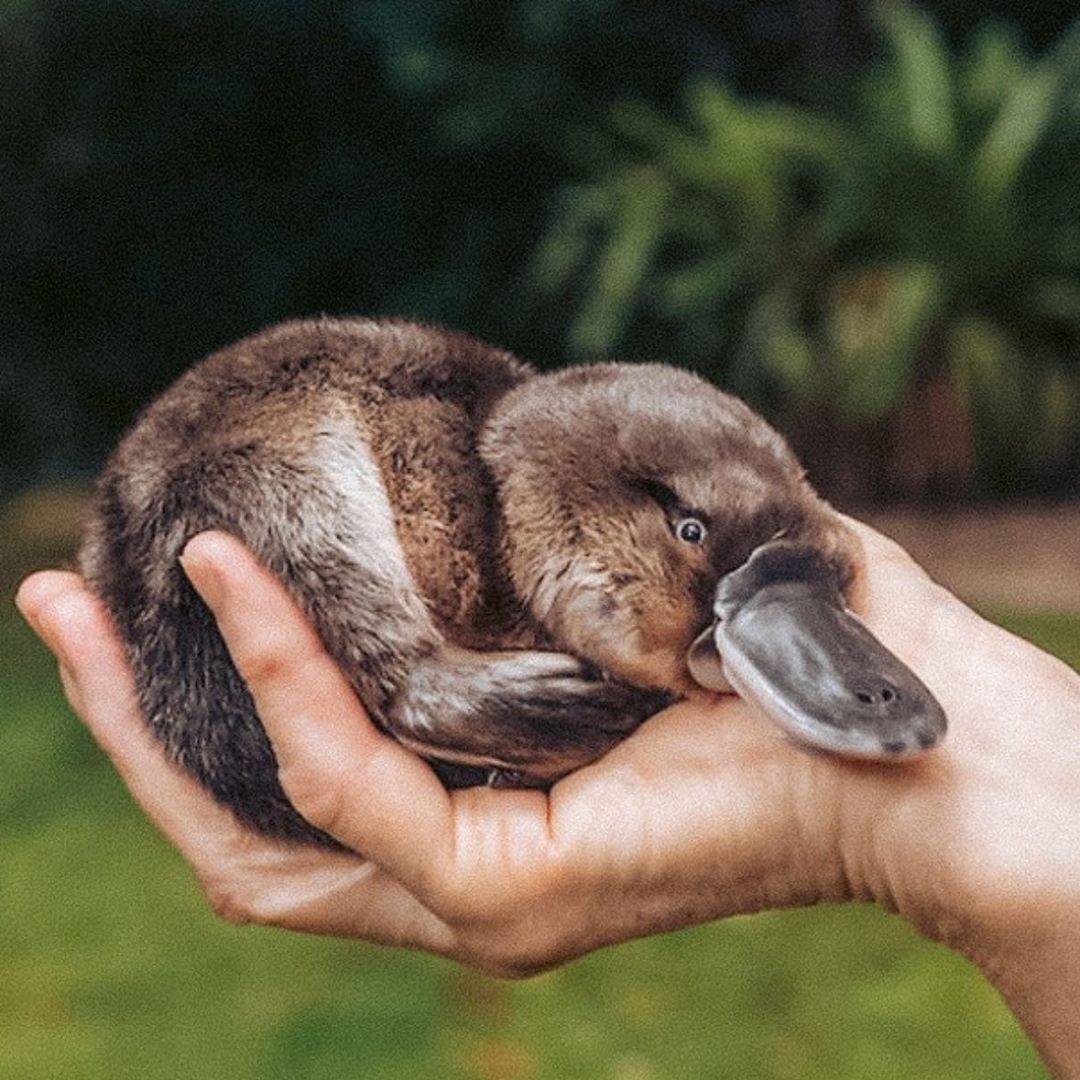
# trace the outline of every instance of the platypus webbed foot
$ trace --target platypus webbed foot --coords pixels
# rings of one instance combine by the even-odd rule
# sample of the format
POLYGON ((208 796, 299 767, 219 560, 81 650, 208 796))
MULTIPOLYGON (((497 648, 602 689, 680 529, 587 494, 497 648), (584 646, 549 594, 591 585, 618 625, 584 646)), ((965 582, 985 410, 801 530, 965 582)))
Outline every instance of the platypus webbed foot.
POLYGON ((416 666, 383 722, 387 730, 406 746, 441 765, 437 769, 447 786, 544 787, 571 771, 596 759, 672 700, 666 692, 646 690, 609 679, 575 657, 561 653, 533 651, 474 653, 453 649, 416 666))

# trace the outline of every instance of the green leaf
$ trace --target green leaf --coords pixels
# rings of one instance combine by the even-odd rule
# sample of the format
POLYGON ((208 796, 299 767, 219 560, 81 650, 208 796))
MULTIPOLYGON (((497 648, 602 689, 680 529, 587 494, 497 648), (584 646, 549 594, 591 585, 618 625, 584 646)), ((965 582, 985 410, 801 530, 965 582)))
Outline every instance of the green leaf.
POLYGON ((727 251, 717 255, 711 255, 667 274, 658 284, 657 299, 665 314, 675 318, 683 317, 694 311, 713 306, 718 306, 729 300, 732 293, 739 281, 742 267, 735 251, 727 251))
POLYGON ((798 162, 815 164, 834 170, 842 166, 851 168, 859 151, 859 139, 843 126, 827 118, 781 104, 756 104, 748 109, 748 118, 752 123, 756 140, 775 162, 798 162))
POLYGON ((813 348, 809 338, 797 317, 797 299, 790 290, 778 286, 762 294, 753 306, 747 319, 745 348, 776 378, 792 397, 805 400, 815 398, 817 389, 817 369, 813 348))
POLYGON ((1055 107, 1060 91, 1060 74, 1051 69, 1040 68, 1026 75, 1008 96, 973 158, 971 175, 973 187, 986 202, 992 204, 1000 203, 1010 192, 1029 157, 1054 120, 1055 107))
POLYGON ((928 14, 902 0, 887 0, 876 7, 876 19, 887 35, 893 48, 907 112, 907 124, 913 143, 921 150, 934 156, 946 156, 955 149, 956 139, 950 60, 938 25, 928 14))
POLYGON ((1080 20, 1076 20, 1061 36, 1039 63, 1019 80, 1003 102, 997 116, 972 158, 972 186, 989 204, 999 203, 1010 195, 1021 172, 1035 149, 1064 112, 1065 97, 1076 89, 1076 82, 1080 75, 1080 20))
POLYGON ((948 348, 952 373, 958 387, 971 401, 979 425, 999 444, 1026 443, 1030 437, 1031 415, 1028 385, 1012 344, 1002 329, 985 318, 969 316, 955 320, 949 331, 948 348))
POLYGON ((622 134, 653 153, 649 163, 669 177, 674 184, 697 191, 724 207, 727 217, 741 229, 760 229, 774 226, 778 216, 780 195, 775 170, 770 168, 746 106, 730 98, 726 91, 708 81, 697 81, 687 93, 687 104, 697 128, 677 126, 637 103, 614 107, 611 121, 622 134))
POLYGON ((664 232, 664 212, 670 197, 669 185, 656 171, 645 167, 625 170, 618 180, 615 191, 617 198, 607 239, 599 254, 591 287, 571 330, 570 343, 575 353, 584 354, 606 351, 619 339, 628 323, 639 291, 649 269, 664 232))
POLYGON ((990 21, 976 28, 972 41, 963 60, 958 81, 964 102, 975 113, 985 113, 998 107, 1003 99, 1017 84, 1026 72, 1028 62, 1015 28, 1005 23, 990 21))
POLYGON ((1039 382, 1040 425, 1037 431, 1037 445, 1043 456, 1051 459, 1063 456, 1068 451, 1080 429, 1080 382, 1075 376, 1071 376, 1058 366, 1054 366, 1045 372, 1039 382))
POLYGON ((883 416, 899 406, 909 383, 916 358, 933 319, 945 305, 945 287, 938 270, 927 264, 906 264, 865 272, 849 277, 846 297, 837 301, 825 322, 837 379, 837 405, 849 417, 868 419, 883 416))
POLYGON ((704 140, 639 103, 616 104, 611 111, 611 119, 616 130, 636 144, 652 152, 652 164, 669 172, 674 179, 709 190, 714 189, 723 173, 704 140))
POLYGON ((567 285, 585 262, 588 253, 591 230, 602 220, 611 200, 602 185, 570 187, 561 193, 553 220, 534 252, 526 273, 526 287, 530 292, 543 295, 556 293, 567 285))
POLYGON ((1064 278, 1035 281, 1030 291, 1030 298, 1032 306, 1036 311, 1052 318, 1072 323, 1080 327, 1080 280, 1064 278))
POLYGON ((777 168, 759 128, 753 108, 733 97, 726 89, 711 81, 699 81, 692 86, 688 96, 688 104, 704 130, 710 153, 711 163, 720 188, 732 204, 733 211, 751 227, 773 231, 779 226, 784 210, 785 194, 777 168))

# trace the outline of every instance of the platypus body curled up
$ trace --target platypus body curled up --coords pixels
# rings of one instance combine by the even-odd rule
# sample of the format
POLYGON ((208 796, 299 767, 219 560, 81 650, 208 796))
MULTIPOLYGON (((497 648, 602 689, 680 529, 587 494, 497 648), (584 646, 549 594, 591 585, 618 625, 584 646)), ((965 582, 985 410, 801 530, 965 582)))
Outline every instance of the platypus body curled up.
POLYGON ((543 786, 599 756, 667 702, 698 686, 742 692, 801 740, 853 756, 905 758, 935 743, 944 731, 944 717, 923 686, 847 612, 844 598, 859 571, 859 544, 839 517, 815 495, 782 438, 744 404, 691 374, 661 365, 604 363, 539 375, 511 355, 460 334, 399 321, 356 318, 292 322, 261 332, 203 360, 147 409, 117 449, 99 481, 97 507, 81 555, 81 568, 114 615, 134 669, 142 711, 169 754, 250 825, 273 836, 331 843, 293 810, 278 784, 272 750, 210 615, 187 581, 177 560, 187 540, 204 529, 225 529, 240 538, 288 587, 380 727, 430 760, 448 785, 543 786))

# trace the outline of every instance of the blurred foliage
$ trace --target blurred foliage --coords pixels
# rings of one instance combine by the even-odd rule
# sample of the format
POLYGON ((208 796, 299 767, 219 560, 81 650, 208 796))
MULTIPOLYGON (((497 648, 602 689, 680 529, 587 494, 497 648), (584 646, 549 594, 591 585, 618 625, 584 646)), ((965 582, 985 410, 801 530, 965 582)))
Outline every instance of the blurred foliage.
POLYGON ((453 324, 513 348, 544 366, 601 348, 681 361, 728 380, 798 436, 813 395, 870 416, 893 409, 923 320, 942 331, 956 383, 980 402, 977 429, 984 472, 1001 486, 1046 482, 1071 431, 1076 298, 1076 214, 1068 215, 1077 108, 1062 109, 1060 75, 1070 64, 1061 3, 936 3, 948 47, 929 18, 901 7, 874 23, 861 0, 240 0, 188 5, 169 0, 0 0, 0 492, 93 469, 138 407, 206 351, 279 318, 323 312, 388 312, 453 324), (553 290, 554 302, 527 304, 522 272, 536 249, 533 285, 553 290), (1024 39, 983 16, 1008 10, 1024 26, 1024 39), (1031 440, 1024 474, 1007 441, 1031 440), (684 90, 691 123, 672 121, 684 90), (887 62, 872 76, 866 66, 884 45, 887 62), (553 197, 563 209, 549 232, 553 197))
POLYGON ((69 4, 56 0, 0 1, 0 331, 1 489, 94 466, 139 405, 205 352, 277 319, 323 311, 393 313, 446 322, 504 340, 507 281, 519 268, 541 227, 549 192, 569 176, 558 142, 571 118, 602 113, 618 96, 638 94, 660 105, 674 94, 681 72, 675 46, 655 29, 662 15, 649 4, 629 5, 629 18, 614 18, 609 0, 478 3, 376 0, 241 0, 189 5, 166 0, 116 0, 69 4))
POLYGON ((703 370, 783 418, 796 435, 827 434, 823 453, 836 455, 835 427, 894 423, 892 454, 910 467, 937 438, 947 454, 913 476, 920 495, 936 478, 964 484, 977 460, 984 488, 1040 485, 1066 487, 1080 464, 1080 134, 1080 22, 1072 24, 1040 57, 1031 56, 1007 23, 983 22, 959 57, 952 58, 935 21, 919 8, 894 0, 874 9, 883 57, 861 77, 855 102, 832 116, 773 101, 747 99, 714 80, 697 79, 685 95, 686 120, 673 120, 646 105, 618 103, 604 128, 583 132, 574 146, 588 179, 564 188, 551 226, 531 265, 531 293, 572 305, 567 342, 578 357, 645 347, 703 370), (936 412, 937 431, 916 421, 936 412))

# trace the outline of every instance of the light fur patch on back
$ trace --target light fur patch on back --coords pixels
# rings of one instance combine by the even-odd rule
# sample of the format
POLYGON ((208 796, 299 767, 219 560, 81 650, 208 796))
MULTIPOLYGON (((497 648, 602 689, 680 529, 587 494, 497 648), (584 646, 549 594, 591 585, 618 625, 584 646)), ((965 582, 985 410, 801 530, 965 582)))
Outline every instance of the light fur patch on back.
POLYGON ((346 553, 398 589, 416 591, 396 532, 393 514, 380 470, 347 421, 331 425, 324 422, 315 437, 310 460, 325 477, 327 488, 339 501, 338 510, 346 510, 341 516, 315 517, 304 521, 302 539, 316 548, 331 546, 346 553), (354 521, 363 526, 351 535, 345 535, 339 526, 344 521, 354 521))

